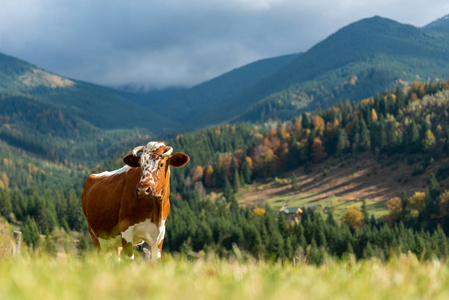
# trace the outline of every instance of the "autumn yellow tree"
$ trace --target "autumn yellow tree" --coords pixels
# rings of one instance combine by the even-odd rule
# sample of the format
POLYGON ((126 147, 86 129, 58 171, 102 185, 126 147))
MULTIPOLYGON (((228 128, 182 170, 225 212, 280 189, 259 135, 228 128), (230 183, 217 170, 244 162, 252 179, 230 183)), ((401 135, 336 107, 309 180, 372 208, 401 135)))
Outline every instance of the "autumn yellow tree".
POLYGON ((401 216, 402 209, 402 205, 401 200, 399 197, 394 197, 386 202, 387 209, 390 211, 390 216, 394 219, 396 220, 397 219, 401 216))
POLYGON ((200 181, 203 177, 204 171, 202 167, 201 166, 197 166, 193 168, 192 168, 190 172, 190 176, 193 182, 195 182, 200 181))
POLYGON ((317 115, 312 118, 313 125, 316 131, 320 133, 321 135, 325 128, 325 122, 323 118, 317 115))
POLYGON ((354 229, 356 229, 362 227, 364 223, 364 218, 362 212, 355 208, 354 208, 352 204, 351 206, 346 212, 343 218, 343 222, 350 227, 354 229))
POLYGON ((435 146, 435 142, 436 140, 434 135, 430 129, 428 129, 425 133, 424 139, 422 141, 423 148, 424 150, 429 152, 433 150, 435 146))
POLYGON ((212 187, 216 186, 216 179, 214 174, 214 170, 212 166, 209 164, 206 169, 204 177, 204 182, 207 187, 212 187))
POLYGON ((447 190, 441 194, 440 197, 440 214, 443 216, 449 216, 449 190, 447 190))
POLYGON ((312 156, 315 162, 321 162, 325 157, 326 159, 327 154, 321 140, 319 138, 315 138, 313 141, 312 150, 312 156))
POLYGON ((419 213, 419 211, 421 211, 424 205, 425 195, 425 193, 423 192, 415 192, 413 196, 409 198, 409 205, 412 216, 417 217, 419 213))
POLYGON ((377 121, 378 120, 378 116, 377 113, 374 108, 372 108, 371 115, 372 115, 372 119, 373 121, 377 121))

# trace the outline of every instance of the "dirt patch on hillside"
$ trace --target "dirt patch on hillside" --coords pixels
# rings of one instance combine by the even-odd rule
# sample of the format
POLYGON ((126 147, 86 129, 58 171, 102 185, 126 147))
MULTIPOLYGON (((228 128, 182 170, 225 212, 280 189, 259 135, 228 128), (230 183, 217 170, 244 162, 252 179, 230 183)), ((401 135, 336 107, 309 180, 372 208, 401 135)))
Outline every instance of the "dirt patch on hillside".
POLYGON ((38 69, 34 69, 30 71, 19 77, 19 80, 24 84, 30 86, 38 86, 43 85, 52 88, 72 86, 76 83, 70 80, 38 69))
MULTIPOLYGON (((329 159, 324 163, 313 165, 311 173, 305 174, 302 167, 294 171, 298 179, 300 191, 292 191, 291 184, 280 186, 269 184, 256 183, 246 192, 237 196, 239 202, 250 204, 257 204, 284 195, 290 195, 294 197, 300 194, 307 195, 309 202, 320 201, 335 196, 338 201, 358 201, 364 199, 368 201, 384 201, 400 196, 403 189, 409 197, 417 191, 425 191, 431 172, 435 174, 440 166, 449 164, 449 159, 440 160, 429 164, 424 173, 416 176, 412 175, 415 169, 422 169, 420 161, 409 165, 399 156, 378 161, 372 153, 364 153, 356 158, 342 159, 329 159)), ((440 182, 441 190, 449 189, 449 178, 440 182)), ((290 178, 292 172, 285 173, 285 178, 290 178)))

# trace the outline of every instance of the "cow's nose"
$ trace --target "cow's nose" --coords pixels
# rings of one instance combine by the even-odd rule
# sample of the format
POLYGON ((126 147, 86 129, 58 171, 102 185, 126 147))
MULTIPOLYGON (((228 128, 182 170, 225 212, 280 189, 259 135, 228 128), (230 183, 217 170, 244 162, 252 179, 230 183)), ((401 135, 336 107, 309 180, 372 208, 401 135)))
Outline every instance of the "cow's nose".
POLYGON ((144 196, 149 196, 153 194, 154 193, 152 188, 150 187, 152 186, 146 186, 139 184, 136 189, 136 191, 137 195, 141 197, 144 196))

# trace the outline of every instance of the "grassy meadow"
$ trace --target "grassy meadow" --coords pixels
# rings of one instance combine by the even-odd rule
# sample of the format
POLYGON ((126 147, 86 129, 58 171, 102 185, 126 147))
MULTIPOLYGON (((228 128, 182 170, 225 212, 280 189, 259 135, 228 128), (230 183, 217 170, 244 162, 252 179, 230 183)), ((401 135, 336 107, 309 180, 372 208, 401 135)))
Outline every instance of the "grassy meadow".
POLYGON ((83 259, 72 257, 57 259, 41 257, 24 257, 0 261, 0 299, 194 299, 381 299, 449 299, 449 265, 438 261, 419 262, 414 255, 402 255, 386 263, 382 263, 376 260, 365 260, 357 262, 350 257, 338 262, 329 260, 319 267, 305 264, 288 264, 259 262, 248 259, 221 260, 213 257, 206 257, 193 260, 165 255, 163 261, 152 264, 142 260, 118 262, 115 257, 102 257, 92 254, 83 259))

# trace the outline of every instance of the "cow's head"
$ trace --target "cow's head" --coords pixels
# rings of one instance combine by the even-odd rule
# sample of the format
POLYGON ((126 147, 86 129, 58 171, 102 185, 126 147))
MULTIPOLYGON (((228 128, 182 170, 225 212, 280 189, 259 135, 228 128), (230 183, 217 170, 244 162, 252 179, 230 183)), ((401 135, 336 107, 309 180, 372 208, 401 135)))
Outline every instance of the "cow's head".
POLYGON ((126 155, 123 159, 124 163, 131 167, 141 167, 141 178, 136 188, 136 194, 140 197, 152 197, 161 198, 163 194, 167 192, 165 189, 169 180, 170 174, 169 167, 172 166, 177 168, 182 167, 189 161, 189 156, 181 152, 171 155, 174 148, 166 146, 163 142, 150 142, 145 146, 139 146, 133 149, 132 153, 126 155))

